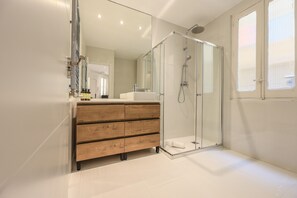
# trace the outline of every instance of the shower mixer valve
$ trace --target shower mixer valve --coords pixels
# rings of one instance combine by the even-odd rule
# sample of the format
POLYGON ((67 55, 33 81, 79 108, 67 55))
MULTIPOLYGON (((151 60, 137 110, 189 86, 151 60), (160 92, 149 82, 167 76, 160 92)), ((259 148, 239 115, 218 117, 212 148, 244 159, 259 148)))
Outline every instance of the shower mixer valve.
POLYGON ((189 83, 188 85, 188 81, 183 81, 181 84, 182 87, 188 87, 189 83))

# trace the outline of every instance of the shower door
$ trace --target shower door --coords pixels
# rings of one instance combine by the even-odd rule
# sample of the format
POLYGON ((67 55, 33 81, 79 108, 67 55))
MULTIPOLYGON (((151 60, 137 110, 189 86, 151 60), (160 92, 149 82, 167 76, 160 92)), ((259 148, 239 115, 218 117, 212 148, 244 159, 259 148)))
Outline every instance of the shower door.
POLYGON ((221 106, 222 96, 221 98, 222 88, 222 48, 211 45, 206 43, 202 44, 198 43, 197 45, 200 46, 197 51, 199 59, 197 66, 198 75, 197 84, 197 126, 196 141, 200 142, 200 148, 205 148, 222 144, 222 130, 221 123, 222 117, 221 106))

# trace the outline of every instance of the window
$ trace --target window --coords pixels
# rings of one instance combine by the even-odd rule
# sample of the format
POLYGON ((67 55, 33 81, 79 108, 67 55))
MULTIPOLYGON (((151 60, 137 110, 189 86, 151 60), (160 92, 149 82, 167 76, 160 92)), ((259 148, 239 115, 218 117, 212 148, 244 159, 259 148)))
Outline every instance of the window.
POLYGON ((238 67, 237 74, 238 78, 237 85, 237 91, 243 92, 250 91, 256 91, 256 82, 254 81, 256 78, 256 67, 257 63, 256 58, 256 46, 257 24, 257 15, 256 10, 248 15, 243 17, 239 20, 238 37, 238 67))
POLYGON ((259 80, 261 79, 261 68, 258 66, 261 65, 261 45, 260 41, 263 40, 262 37, 261 32, 263 29, 263 3, 259 3, 242 12, 233 18, 233 34, 232 59, 232 77, 233 81, 232 85, 233 95, 234 98, 250 98, 261 97, 261 84, 259 80))
POLYGON ((255 98, 276 97, 297 97, 297 91, 295 83, 296 69, 296 63, 295 59, 296 55, 296 42, 295 38, 296 34, 295 28, 296 24, 295 17, 295 0, 263 0, 237 15, 233 16, 233 30, 232 63, 232 80, 233 98, 255 98))
POLYGON ((268 81, 267 88, 270 90, 289 89, 293 89, 295 86, 295 23, 294 0, 275 0, 270 2, 269 1, 268 10, 268 81))

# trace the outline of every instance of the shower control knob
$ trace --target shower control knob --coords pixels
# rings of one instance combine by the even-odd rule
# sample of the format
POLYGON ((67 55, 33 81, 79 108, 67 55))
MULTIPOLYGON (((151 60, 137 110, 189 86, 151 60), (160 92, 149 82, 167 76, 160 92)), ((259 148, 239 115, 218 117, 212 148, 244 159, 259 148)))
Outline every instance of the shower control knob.
POLYGON ((188 87, 188 82, 187 81, 183 81, 181 84, 181 86, 188 87))

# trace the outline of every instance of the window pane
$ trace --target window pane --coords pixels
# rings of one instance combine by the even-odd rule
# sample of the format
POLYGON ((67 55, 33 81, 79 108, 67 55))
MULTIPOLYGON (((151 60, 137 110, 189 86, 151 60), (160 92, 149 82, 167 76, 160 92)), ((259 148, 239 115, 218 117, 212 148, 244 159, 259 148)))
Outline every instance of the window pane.
POLYGON ((294 0, 274 0, 269 3, 268 13, 268 24, 269 28, 268 35, 269 39, 268 42, 268 90, 285 89, 291 89, 295 87, 295 13, 294 15, 295 5, 294 0))
POLYGON ((256 81, 255 83, 256 75, 256 48, 257 26, 257 16, 256 11, 244 17, 239 20, 238 41, 238 73, 237 90, 243 92, 252 91, 256 91, 256 81))

